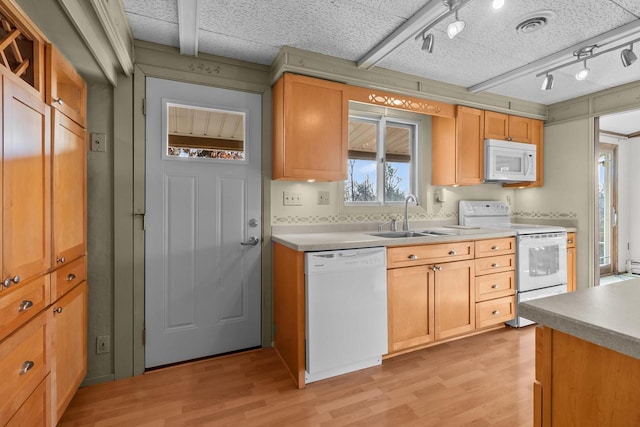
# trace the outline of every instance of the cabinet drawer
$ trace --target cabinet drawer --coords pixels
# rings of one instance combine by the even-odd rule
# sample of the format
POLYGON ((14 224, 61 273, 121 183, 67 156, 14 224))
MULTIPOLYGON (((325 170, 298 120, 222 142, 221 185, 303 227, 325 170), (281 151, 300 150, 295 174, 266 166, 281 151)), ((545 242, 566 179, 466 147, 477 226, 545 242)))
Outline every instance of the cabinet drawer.
POLYGON ((48 330, 47 319, 50 311, 46 310, 23 326, 0 344, 0 378, 3 378, 0 382, 0 420, 7 420, 11 418, 48 374, 50 369, 49 364, 48 330))
POLYGON ((480 329, 485 327, 502 323, 515 318, 515 295, 495 299, 482 302, 476 303, 476 328, 480 329))
POLYGON ((387 267, 392 268, 443 262, 472 259, 474 256, 474 247, 473 242, 454 242, 448 243, 428 245, 397 247, 389 248, 387 252, 387 267))
POLYGON ((82 256, 76 260, 63 267, 62 267, 55 272, 52 278, 52 292, 51 290, 52 302, 57 300, 87 278, 86 263, 86 257, 82 256))
POLYGON ((475 281, 476 291, 476 302, 484 301, 496 298, 513 295, 515 294, 515 270, 506 272, 480 276, 476 277, 475 281))
POLYGON ((485 240, 475 241, 475 255, 477 258, 490 256, 510 254, 515 253, 515 237, 485 240))
POLYGON ((36 315, 50 303, 50 282, 49 275, 45 275, 29 281, 23 284, 17 284, 0 292, 0 340, 10 334, 30 319, 36 315))
POLYGON ((475 268, 476 276, 495 273, 508 271, 515 270, 515 255, 511 254, 513 255, 508 255, 475 259, 475 268))
POLYGON ((571 248, 575 247, 576 243, 576 233, 572 232, 571 233, 567 233, 567 248, 571 248))
POLYGON ((14 415, 6 426, 8 427, 29 426, 50 426, 50 410, 51 406, 50 397, 50 376, 47 376, 14 415))

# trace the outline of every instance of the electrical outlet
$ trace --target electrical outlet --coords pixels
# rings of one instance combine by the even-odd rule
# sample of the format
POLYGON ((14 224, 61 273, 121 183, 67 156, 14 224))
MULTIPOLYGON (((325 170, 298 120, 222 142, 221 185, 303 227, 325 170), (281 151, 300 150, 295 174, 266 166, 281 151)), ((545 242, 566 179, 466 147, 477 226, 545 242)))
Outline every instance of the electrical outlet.
POLYGON ((318 198, 317 199, 317 204, 320 205, 329 205, 330 203, 330 192, 328 191, 318 191, 317 194, 318 198))
POLYGON ((110 352, 110 336, 98 336, 96 340, 96 354, 105 354, 110 352))
POLYGON ((302 204, 302 197, 301 193, 297 192, 290 192, 287 191, 283 192, 283 205, 286 206, 301 206, 302 204))
POLYGON ((98 152, 105 152, 106 150, 106 134, 102 133, 92 133, 91 136, 91 151, 98 152))

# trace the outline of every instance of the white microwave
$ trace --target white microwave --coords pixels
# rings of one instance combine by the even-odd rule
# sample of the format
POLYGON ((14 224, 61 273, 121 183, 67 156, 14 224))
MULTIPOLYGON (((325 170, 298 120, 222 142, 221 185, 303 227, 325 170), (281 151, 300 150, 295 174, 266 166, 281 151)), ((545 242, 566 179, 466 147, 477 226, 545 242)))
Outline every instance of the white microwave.
POLYGON ((484 182, 531 182, 536 181, 536 145, 524 143, 491 139, 485 139, 484 144, 484 149, 485 157, 484 161, 485 167, 484 182))

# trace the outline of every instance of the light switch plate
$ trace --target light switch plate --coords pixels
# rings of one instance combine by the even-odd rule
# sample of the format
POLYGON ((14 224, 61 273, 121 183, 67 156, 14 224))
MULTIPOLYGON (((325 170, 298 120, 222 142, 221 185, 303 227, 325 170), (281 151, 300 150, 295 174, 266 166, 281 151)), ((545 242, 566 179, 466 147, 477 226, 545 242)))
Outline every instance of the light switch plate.
POLYGON ((292 192, 286 191, 284 192, 283 193, 283 205, 286 206, 301 206, 302 204, 302 196, 300 192, 292 192))
POLYGON ((92 133, 91 136, 91 151, 98 152, 106 152, 106 134, 102 133, 92 133))

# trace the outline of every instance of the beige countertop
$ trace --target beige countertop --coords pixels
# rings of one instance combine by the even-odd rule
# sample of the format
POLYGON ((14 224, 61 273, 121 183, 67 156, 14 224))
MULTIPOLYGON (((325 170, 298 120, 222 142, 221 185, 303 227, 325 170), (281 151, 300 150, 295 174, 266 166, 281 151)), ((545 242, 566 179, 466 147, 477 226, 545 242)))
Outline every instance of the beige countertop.
MULTIPOLYGON (((275 234, 271 237, 273 241, 298 251, 314 251, 347 249, 382 246, 389 247, 410 245, 486 239, 492 238, 509 237, 516 235, 515 231, 478 228, 457 228, 457 226, 444 226, 440 227, 427 227, 428 230, 449 234, 445 235, 416 237, 393 238, 373 236, 374 231, 361 231, 351 232, 343 231, 335 232, 275 234)), ((416 228, 411 231, 422 231, 426 228, 416 228)))
POLYGON ((632 357, 640 359, 640 278, 581 290, 573 292, 525 302, 519 304, 520 315, 538 323, 632 357))

